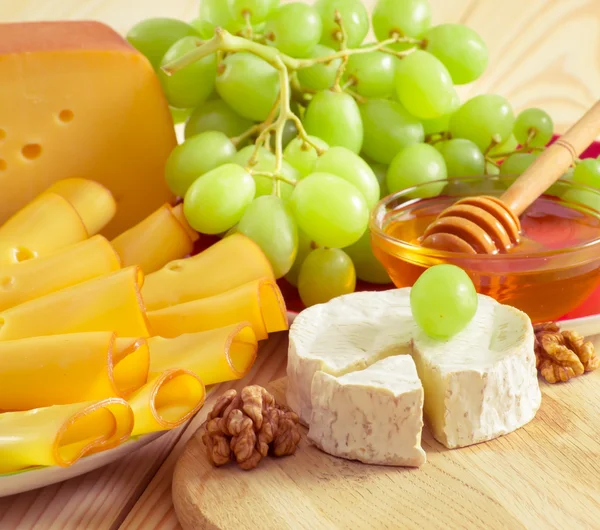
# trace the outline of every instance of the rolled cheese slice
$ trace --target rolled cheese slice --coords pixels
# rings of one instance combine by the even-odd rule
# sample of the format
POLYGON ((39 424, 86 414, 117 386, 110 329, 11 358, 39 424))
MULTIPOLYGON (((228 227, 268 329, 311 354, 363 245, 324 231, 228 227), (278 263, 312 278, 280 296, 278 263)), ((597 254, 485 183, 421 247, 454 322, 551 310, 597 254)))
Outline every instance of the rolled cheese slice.
POLYGON ((121 336, 148 337, 149 333, 144 307, 140 294, 140 288, 143 282, 143 275, 138 267, 128 267, 101 277, 46 295, 0 312, 0 340, 12 340, 37 336, 100 331, 112 331, 121 336))
POLYGON ((42 257, 0 267, 0 311, 28 301, 118 270, 121 266, 119 257, 108 240, 97 234, 91 238, 74 244, 42 257))
POLYGON ((259 341, 268 338, 269 333, 288 329, 287 313, 283 297, 275 281, 267 278, 249 282, 217 295, 192 301, 153 311, 147 313, 150 326, 155 335, 168 338, 176 337, 183 334, 209 330, 245 321, 250 323, 259 341))
POLYGON ((132 436, 137 436, 153 432, 172 429, 182 424, 195 414, 203 405, 206 394, 204 384, 197 375, 190 371, 181 369, 172 369, 165 371, 151 374, 147 383, 130 397, 128 401, 133 411, 135 420, 132 436))
POLYGON ((127 402, 119 398, 110 398, 100 401, 79 403, 46 407, 23 412, 7 412, 0 415, 0 473, 13 472, 35 466, 70 466, 87 454, 116 447, 130 437, 134 423, 133 412, 127 402))
POLYGON ((135 226, 124 232, 111 241, 120 256, 124 266, 139 265, 144 274, 149 274, 159 269, 173 260, 184 257, 192 252, 194 240, 192 236, 193 232, 189 226, 184 225, 174 213, 171 205, 165 204, 135 226))
POLYGON ((155 310, 219 294, 252 281, 262 278, 274 279, 272 268, 266 256, 255 242, 241 234, 235 234, 221 240, 202 252, 192 257, 171 262, 161 269, 147 276, 142 293, 148 310, 155 310))
POLYGON ((112 220, 116 213, 117 207, 116 202, 110 190, 98 182, 92 180, 80 178, 68 178, 54 182, 46 191, 46 193, 55 193, 61 196, 67 200, 77 212, 81 218, 89 235, 93 235, 98 233, 112 220))
POLYGON ((363 370, 336 377, 321 371, 316 371, 312 384, 312 413, 308 438, 318 447, 330 454, 371 464, 418 467, 425 463, 427 457, 421 446, 421 436, 423 424, 423 389, 413 360, 408 354, 381 359, 363 370))
MULTIPOLYGON (((381 292, 361 292, 342 296, 329 302, 306 309, 295 320, 290 329, 287 372, 288 378, 287 400, 289 406, 299 414, 301 421, 312 428, 314 402, 318 399, 313 387, 313 380, 318 371, 338 378, 364 369, 385 358, 408 353, 413 357, 424 391, 424 418, 435 438, 448 448, 461 447, 489 440, 513 431, 529 422, 535 415, 540 405, 541 397, 535 364, 533 327, 527 315, 512 307, 503 305, 484 295, 478 295, 478 309, 473 319, 463 330, 447 341, 431 339, 421 331, 413 320, 410 307, 410 287, 381 292)), ((367 423, 385 421, 387 410, 374 411, 367 423)))
POLYGON ((170 368, 180 368, 189 370, 197 374, 206 386, 222 382, 240 379, 248 374, 256 358, 258 345, 256 336, 251 325, 244 322, 207 331, 183 334, 175 338, 152 337, 148 340, 151 356, 151 371, 156 372, 163 371, 170 368))
POLYGON ((110 332, 96 332, 36 337, 10 341, 0 341, 0 410, 11 411, 25 410, 56 405, 98 400, 110 397, 125 397, 145 384, 148 376, 150 359, 147 342, 142 339, 118 349, 115 333, 110 332))
POLYGON ((0 266, 9 265, 48 254, 88 238, 88 234, 83 221, 76 210, 68 201, 58 194, 46 192, 41 194, 7 220, 0 228, 0 266))

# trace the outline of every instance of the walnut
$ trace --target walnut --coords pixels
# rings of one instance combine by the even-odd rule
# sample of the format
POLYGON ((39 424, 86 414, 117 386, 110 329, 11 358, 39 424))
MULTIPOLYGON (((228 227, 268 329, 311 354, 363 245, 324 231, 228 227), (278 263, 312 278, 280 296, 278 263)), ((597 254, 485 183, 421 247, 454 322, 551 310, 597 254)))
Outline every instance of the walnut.
POLYGON ((235 390, 228 390, 220 397, 204 423, 202 439, 207 449, 207 455, 214 465, 221 466, 235 459, 241 469, 250 470, 257 466, 262 458, 266 457, 270 451, 276 456, 293 455, 300 440, 299 423, 298 416, 286 407, 279 406, 272 395, 265 389, 257 385, 253 385, 244 388, 239 395, 235 390))
POLYGON ((560 331, 559 324, 552 322, 534 325, 536 365, 544 379, 549 383, 564 382, 585 372, 595 370, 600 364, 600 359, 596 356, 593 344, 585 339, 577 333, 572 331, 560 331))

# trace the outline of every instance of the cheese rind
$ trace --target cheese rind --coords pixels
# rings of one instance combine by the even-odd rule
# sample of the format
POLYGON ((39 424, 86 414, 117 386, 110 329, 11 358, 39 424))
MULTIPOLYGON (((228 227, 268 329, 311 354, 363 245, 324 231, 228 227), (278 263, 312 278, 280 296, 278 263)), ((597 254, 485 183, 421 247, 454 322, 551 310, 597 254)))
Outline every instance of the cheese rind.
POLYGON ((330 454, 371 464, 418 467, 426 462, 426 456, 421 446, 421 433, 423 425, 423 389, 418 377, 414 362, 409 355, 401 355, 380 360, 364 370, 353 372, 340 377, 335 377, 320 371, 315 374, 311 386, 312 410, 308 438, 320 448, 330 454))
POLYGON ((536 415, 541 399, 533 348, 533 328, 527 315, 512 307, 503 305, 484 295, 478 295, 478 310, 471 322, 459 333, 447 341, 431 339, 415 324, 410 311, 410 287, 382 292, 362 292, 343 296, 321 305, 314 306, 302 312, 291 325, 287 369, 288 381, 287 400, 289 405, 299 416, 302 422, 315 432, 318 426, 312 424, 320 417, 313 416, 313 407, 322 405, 313 387, 313 379, 330 380, 317 372, 337 377, 364 369, 379 360, 403 353, 410 353, 414 359, 424 391, 424 417, 435 438, 449 448, 461 447, 492 439, 515 430, 529 422, 536 415))

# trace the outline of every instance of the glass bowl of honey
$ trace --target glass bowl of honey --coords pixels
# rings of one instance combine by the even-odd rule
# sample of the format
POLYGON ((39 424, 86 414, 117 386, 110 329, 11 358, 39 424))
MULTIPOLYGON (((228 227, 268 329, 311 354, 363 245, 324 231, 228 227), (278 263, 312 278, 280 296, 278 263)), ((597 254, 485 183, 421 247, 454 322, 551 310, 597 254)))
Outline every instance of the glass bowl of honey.
POLYGON ((384 198, 374 208, 370 222, 373 252, 387 270, 396 287, 412 286, 422 272, 431 266, 442 263, 451 263, 464 269, 472 279, 478 292, 526 312, 534 323, 558 319, 583 303, 600 283, 600 190, 577 184, 565 178, 560 179, 521 216, 522 234, 521 242, 508 252, 491 255, 474 255, 435 250, 420 246, 419 240, 425 230, 443 210, 461 198, 480 195, 501 196, 517 176, 499 175, 486 175, 423 183, 400 191, 384 198))

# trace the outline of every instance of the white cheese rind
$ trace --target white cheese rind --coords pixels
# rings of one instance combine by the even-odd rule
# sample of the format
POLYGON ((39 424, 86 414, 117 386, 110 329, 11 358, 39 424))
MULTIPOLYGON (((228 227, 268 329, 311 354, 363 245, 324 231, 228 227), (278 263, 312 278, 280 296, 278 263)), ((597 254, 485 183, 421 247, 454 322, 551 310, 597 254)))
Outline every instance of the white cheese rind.
POLYGON ((327 303, 313 306, 301 312, 290 326, 287 371, 288 380, 287 403, 298 415, 303 425, 308 425, 311 415, 311 387, 314 374, 319 371, 338 376, 365 368, 380 359, 393 354, 405 354, 410 352, 410 343, 416 326, 412 318, 408 297, 398 295, 398 290, 377 293, 359 292, 339 297, 327 303))
POLYGON ((402 355, 388 358, 377 362, 364 370, 337 377, 318 371, 312 380, 312 412, 308 437, 317 447, 332 455, 371 464, 418 467, 426 461, 426 456, 421 446, 421 435, 423 424, 423 389, 418 377, 414 362, 410 356, 402 355))
POLYGON ((416 326, 410 311, 410 288, 379 292, 363 292, 342 296, 326 304, 311 307, 300 314, 291 326, 287 373, 288 377, 287 402, 299 415, 303 423, 316 431, 311 422, 312 408, 318 398, 311 390, 315 373, 320 372, 339 377, 365 368, 386 357, 409 352, 414 357, 425 394, 424 416, 436 439, 451 449, 493 439, 523 426, 535 416, 541 401, 533 348, 533 329, 527 315, 512 307, 503 305, 488 297, 480 295, 477 314, 466 328, 448 341, 439 341, 429 338, 416 326))

